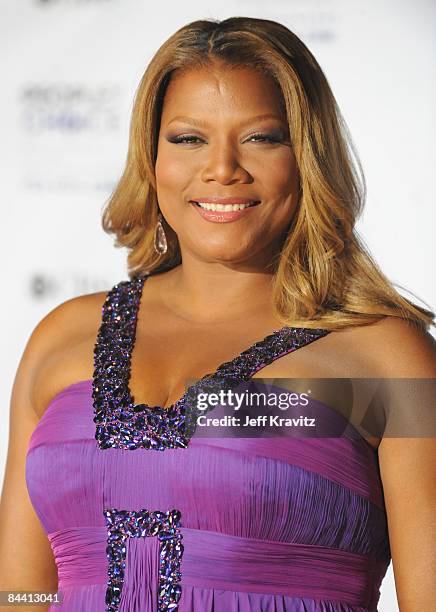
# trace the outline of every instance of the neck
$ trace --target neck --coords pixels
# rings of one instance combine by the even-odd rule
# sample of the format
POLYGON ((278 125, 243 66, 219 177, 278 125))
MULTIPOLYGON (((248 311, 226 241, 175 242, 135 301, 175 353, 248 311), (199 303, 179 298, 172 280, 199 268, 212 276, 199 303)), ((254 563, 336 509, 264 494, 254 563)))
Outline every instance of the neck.
POLYGON ((219 263, 207 263, 192 261, 187 264, 185 262, 167 273, 165 286, 161 294, 162 299, 167 307, 178 313, 185 318, 198 321, 211 322, 228 321, 230 315, 237 319, 251 315, 262 310, 266 312, 272 312, 272 272, 255 270, 248 267, 232 267, 219 263))

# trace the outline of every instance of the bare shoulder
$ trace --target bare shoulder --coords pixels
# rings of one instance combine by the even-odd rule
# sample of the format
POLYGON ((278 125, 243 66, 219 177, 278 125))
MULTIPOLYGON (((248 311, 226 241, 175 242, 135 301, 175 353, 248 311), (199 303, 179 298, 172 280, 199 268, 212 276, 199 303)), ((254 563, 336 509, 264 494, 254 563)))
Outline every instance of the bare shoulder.
POLYGON ((45 315, 33 330, 25 350, 26 358, 32 361, 32 383, 29 392, 36 412, 40 418, 50 400, 62 389, 76 382, 91 378, 93 370, 93 350, 101 320, 102 308, 108 293, 104 291, 77 296, 59 304, 45 315))
POLYGON ((32 336, 37 337, 39 341, 48 341, 51 345, 57 341, 63 341, 65 337, 82 333, 86 333, 90 323, 92 327, 92 320, 98 320, 101 313, 101 309, 106 298, 108 292, 98 292, 81 295, 71 298, 59 304, 50 311, 42 318, 33 331, 32 336))
POLYGON ((376 323, 366 326, 357 327, 352 330, 353 340, 357 342, 366 359, 374 366, 374 371, 379 377, 406 378, 417 378, 436 377, 436 341, 430 332, 422 330, 408 320, 397 317, 387 316, 376 323))

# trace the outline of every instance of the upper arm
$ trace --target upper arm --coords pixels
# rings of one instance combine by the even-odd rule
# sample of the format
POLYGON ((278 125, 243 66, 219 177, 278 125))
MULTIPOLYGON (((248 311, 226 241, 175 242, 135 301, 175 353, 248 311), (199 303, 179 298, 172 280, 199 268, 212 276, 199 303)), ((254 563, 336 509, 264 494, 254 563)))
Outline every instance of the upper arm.
POLYGON ((38 422, 38 417, 33 405, 32 396, 33 383, 40 363, 44 358, 51 331, 50 316, 42 320, 31 334, 21 358, 14 380, 11 397, 9 420, 9 443, 0 509, 0 570, 1 590, 48 590, 57 588, 57 579, 56 568, 48 539, 30 501, 25 480, 25 465, 27 449, 30 437, 38 422))
POLYGON ((380 470, 384 493, 394 574, 398 601, 401 612, 416 612, 433 608, 436 597, 434 570, 436 566, 436 522, 435 518, 436 500, 436 441, 435 436, 436 394, 429 395, 428 390, 436 381, 436 346, 431 334, 418 331, 401 322, 395 322, 387 329, 382 331, 383 340, 381 356, 384 360, 383 373, 393 391, 390 395, 392 406, 387 406, 387 432, 383 437, 378 449, 380 470), (424 413, 425 425, 417 428, 417 421, 424 413), (406 378, 422 379, 422 392, 419 379, 409 385, 406 378), (401 391, 409 395, 405 400, 401 391), (394 378, 401 379, 397 383, 394 378), (410 398, 410 388, 413 392, 410 398))
POLYGON ((9 421, 9 442, 0 509, 0 590, 34 590, 45 591, 57 589, 57 571, 50 543, 29 498, 25 477, 26 456, 30 438, 39 420, 40 409, 36 402, 35 386, 40 387, 42 383, 39 374, 44 365, 59 348, 68 343, 68 338, 77 332, 79 321, 83 328, 82 316, 92 297, 80 296, 58 306, 39 322, 28 339, 16 372, 11 395, 9 421))
POLYGON ((436 538, 435 515, 436 502, 435 471, 436 444, 434 438, 383 438, 379 448, 380 468, 384 491, 394 575, 398 601, 401 612, 415 612, 432 609, 436 600, 434 568, 436 567, 436 555, 435 544, 436 538))

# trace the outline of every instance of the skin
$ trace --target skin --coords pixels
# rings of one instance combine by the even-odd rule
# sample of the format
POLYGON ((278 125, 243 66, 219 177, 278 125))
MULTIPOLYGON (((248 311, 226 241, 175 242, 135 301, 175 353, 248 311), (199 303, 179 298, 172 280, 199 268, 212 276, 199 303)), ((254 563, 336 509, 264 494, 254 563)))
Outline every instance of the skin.
POLYGON ((183 311, 197 321, 203 317, 216 321, 225 312, 243 313, 247 311, 247 294, 254 296, 250 308, 262 306, 265 294, 271 277, 268 267, 279 246, 279 240, 288 227, 298 204, 299 179, 294 155, 291 146, 286 115, 279 90, 272 78, 249 68, 230 68, 224 64, 216 62, 206 69, 195 69, 176 74, 170 82, 164 100, 158 142, 158 150, 155 170, 159 207, 165 219, 178 235, 183 262, 164 290, 176 296, 183 311), (235 222, 213 223, 202 218, 189 200, 209 196, 240 197, 261 200, 261 204, 235 222), (256 117, 267 114, 273 117, 260 119, 256 117), (268 142, 267 136, 279 141, 268 142), (181 116, 193 119, 180 120, 181 116))

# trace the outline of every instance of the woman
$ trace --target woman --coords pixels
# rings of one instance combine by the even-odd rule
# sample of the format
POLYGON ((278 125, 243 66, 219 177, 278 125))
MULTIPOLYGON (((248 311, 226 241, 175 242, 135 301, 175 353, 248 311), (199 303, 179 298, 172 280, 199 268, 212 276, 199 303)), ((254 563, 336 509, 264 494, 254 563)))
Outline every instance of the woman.
MULTIPOLYGON (((59 305, 38 324, 29 341, 17 372, 12 395, 10 444, 2 507, 2 589, 60 590, 65 610, 162 610, 211 611, 376 610, 380 585, 392 556, 401 612, 431 609, 430 513, 435 491, 430 486, 431 440, 378 437, 369 433, 311 440, 294 438, 188 438, 185 420, 190 396, 202 387, 199 381, 185 391, 186 380, 194 378, 215 384, 258 377, 306 379, 435 378, 435 344, 427 330, 435 315, 401 296, 379 270, 357 238, 354 227, 364 199, 363 185, 354 169, 338 107, 320 67, 305 45, 283 25, 266 20, 237 17, 222 21, 200 20, 181 28, 162 45, 147 68, 135 97, 126 169, 104 212, 103 226, 128 250, 129 278, 107 292, 81 296, 59 305)), ((338 395, 318 407, 327 414, 347 412, 338 395)))

